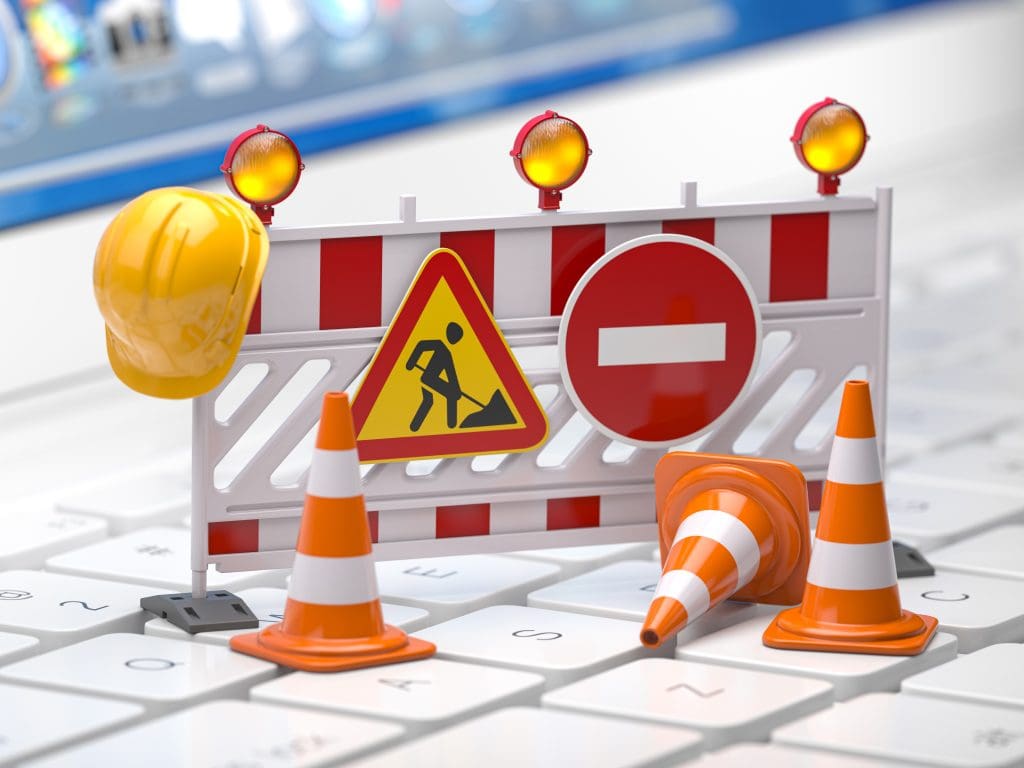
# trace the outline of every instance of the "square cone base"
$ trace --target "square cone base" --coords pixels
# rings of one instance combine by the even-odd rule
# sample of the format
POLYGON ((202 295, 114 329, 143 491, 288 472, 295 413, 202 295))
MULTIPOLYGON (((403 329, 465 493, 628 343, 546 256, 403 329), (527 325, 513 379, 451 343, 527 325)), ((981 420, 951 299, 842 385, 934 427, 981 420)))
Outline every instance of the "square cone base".
POLYGON ((917 614, 925 625, 925 630, 913 636, 882 640, 823 638, 793 633, 780 627, 778 623, 778 617, 788 612, 801 610, 798 606, 781 613, 773 620, 763 634, 762 640, 765 646, 779 649, 898 656, 911 656, 920 654, 928 645, 938 626, 938 619, 922 614, 917 614))
POLYGON ((398 663, 426 658, 436 654, 436 645, 408 635, 408 644, 396 650, 378 653, 362 653, 325 655, 273 649, 260 643, 258 632, 234 636, 230 642, 230 647, 235 651, 263 659, 291 669, 314 672, 335 672, 398 663))

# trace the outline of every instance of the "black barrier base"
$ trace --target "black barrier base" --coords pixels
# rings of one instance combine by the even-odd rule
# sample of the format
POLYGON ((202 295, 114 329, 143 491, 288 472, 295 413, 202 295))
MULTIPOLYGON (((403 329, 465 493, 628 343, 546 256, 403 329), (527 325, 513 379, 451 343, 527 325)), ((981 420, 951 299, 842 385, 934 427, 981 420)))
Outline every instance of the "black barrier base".
POLYGON ((259 621, 242 599, 232 593, 222 590, 209 591, 205 598, 196 598, 190 593, 169 594, 152 596, 141 599, 140 604, 143 609, 167 620, 174 625, 191 634, 218 630, 255 629, 259 627, 259 621))

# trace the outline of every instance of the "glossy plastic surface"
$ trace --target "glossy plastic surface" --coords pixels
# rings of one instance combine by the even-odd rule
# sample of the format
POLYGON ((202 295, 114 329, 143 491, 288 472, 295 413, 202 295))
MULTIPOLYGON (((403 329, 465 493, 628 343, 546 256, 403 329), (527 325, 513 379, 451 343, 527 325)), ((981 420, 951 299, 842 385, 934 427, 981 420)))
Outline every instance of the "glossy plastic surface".
POLYGON ((165 398, 197 397, 216 387, 231 368, 241 343, 258 293, 269 250, 267 233, 255 215, 236 199, 186 188, 165 188, 147 192, 124 207, 106 229, 97 248, 94 266, 94 289, 97 303, 106 323, 108 356, 114 372, 126 385, 144 394, 165 398))

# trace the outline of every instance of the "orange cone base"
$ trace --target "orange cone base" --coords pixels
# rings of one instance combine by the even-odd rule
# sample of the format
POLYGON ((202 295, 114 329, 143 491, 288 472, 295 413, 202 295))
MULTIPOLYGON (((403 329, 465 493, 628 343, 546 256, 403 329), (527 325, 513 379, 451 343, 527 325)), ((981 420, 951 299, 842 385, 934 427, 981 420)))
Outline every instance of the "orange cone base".
MULTIPOLYGON (((377 643, 374 638, 339 639, 303 638, 285 635, 279 623, 265 628, 259 632, 248 633, 231 638, 230 647, 235 651, 267 660, 285 667, 309 672, 332 672, 411 661, 426 658, 435 654, 437 648, 434 644, 412 637, 405 636, 406 642, 399 646, 388 648, 391 643, 377 643), (264 637, 271 639, 271 643, 264 642, 264 637)), ((395 627, 386 624, 384 636, 393 638, 395 633, 405 634, 395 627)))
POLYGON ((877 638, 879 625, 862 626, 858 625, 824 624, 808 621, 796 606, 778 614, 763 634, 763 642, 766 646, 780 649, 904 656, 918 655, 925 650, 938 626, 938 620, 934 617, 903 611, 903 617, 892 624, 901 626, 896 634, 877 638), (802 624, 807 626, 807 633, 791 631, 802 624), (876 635, 874 639, 864 635, 876 635))

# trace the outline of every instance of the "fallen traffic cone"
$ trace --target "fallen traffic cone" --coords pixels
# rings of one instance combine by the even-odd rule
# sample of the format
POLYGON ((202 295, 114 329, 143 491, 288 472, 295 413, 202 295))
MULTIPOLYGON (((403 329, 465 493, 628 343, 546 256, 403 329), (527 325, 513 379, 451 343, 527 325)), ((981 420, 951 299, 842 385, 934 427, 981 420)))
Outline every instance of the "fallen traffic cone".
POLYGON ((807 485, 801 471, 790 463, 772 460, 679 452, 665 455, 655 469, 655 491, 663 572, 641 632, 642 644, 655 648, 723 600, 730 598, 741 601, 793 605, 802 593, 810 555, 807 485))
POLYGON ((899 593, 868 382, 848 381, 845 387, 823 495, 812 558, 802 605, 781 612, 763 634, 764 645, 777 648, 891 655, 916 655, 924 650, 937 627, 937 619, 902 610, 899 593))
POLYGON ((336 671, 413 660, 430 656, 437 650, 433 644, 406 635, 401 629, 384 624, 374 568, 370 530, 364 503, 350 407, 345 393, 327 393, 324 397, 322 413, 312 465, 309 470, 305 502, 283 621, 256 632, 232 637, 230 648, 289 667, 309 671, 336 671))

